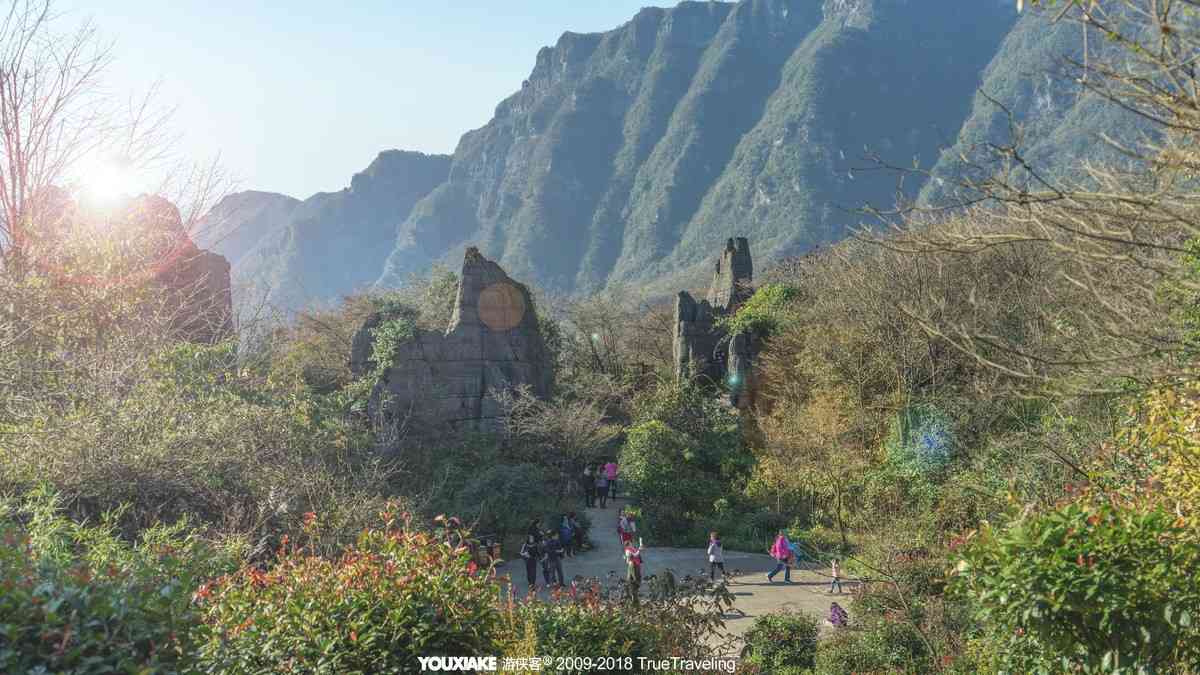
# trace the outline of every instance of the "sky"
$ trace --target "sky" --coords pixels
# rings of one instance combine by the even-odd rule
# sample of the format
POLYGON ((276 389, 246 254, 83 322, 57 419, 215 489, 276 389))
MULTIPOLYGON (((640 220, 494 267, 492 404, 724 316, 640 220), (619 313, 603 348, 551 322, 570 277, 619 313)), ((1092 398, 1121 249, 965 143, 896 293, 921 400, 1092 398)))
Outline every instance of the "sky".
POLYGON ((103 37, 114 42, 114 60, 105 79, 109 90, 122 95, 143 92, 158 81, 158 104, 174 108, 172 125, 181 138, 176 152, 195 160, 218 159, 237 181, 237 188, 279 192, 302 198, 319 191, 339 191, 382 150, 392 148, 451 154, 462 132, 485 125, 498 102, 519 88, 532 69, 538 48, 554 44, 564 31, 593 32, 611 29, 630 19, 643 6, 673 6, 674 0, 322 0, 59 0, 66 21, 92 20, 103 37))

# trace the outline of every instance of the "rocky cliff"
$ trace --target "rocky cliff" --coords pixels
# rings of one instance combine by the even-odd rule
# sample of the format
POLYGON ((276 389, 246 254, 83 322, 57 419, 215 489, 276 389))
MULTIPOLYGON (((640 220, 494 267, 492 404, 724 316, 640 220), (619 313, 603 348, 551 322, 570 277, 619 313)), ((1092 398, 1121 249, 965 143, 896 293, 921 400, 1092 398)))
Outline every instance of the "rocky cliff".
MULTIPOLYGON (((624 26, 602 34, 564 34, 555 46, 542 49, 521 89, 499 104, 489 124, 461 137, 446 182, 420 201, 403 224, 381 281, 388 285, 433 261, 452 260, 473 244, 514 273, 551 289, 587 291, 614 282, 656 282, 660 289, 693 285, 706 274, 700 261, 723 242, 731 222, 754 239, 761 259, 839 238, 846 227, 859 219, 845 209, 892 201, 897 186, 890 175, 852 171, 866 147, 893 162, 909 165, 916 156, 929 166, 960 129, 983 70, 1016 17, 1011 2, 944 0, 743 0, 737 3, 683 2, 671 9, 645 8, 624 26)), ((908 184, 910 197, 920 185, 908 184)))
MULTIPOLYGON (((476 248, 468 248, 464 255, 453 315, 444 333, 417 329, 411 339, 401 343, 371 397, 371 414, 380 414, 391 420, 421 420, 423 428, 446 426, 462 429, 492 428, 502 413, 492 393, 527 385, 535 396, 548 397, 552 375, 547 350, 540 332, 532 295, 525 286, 511 279, 499 265, 483 257, 476 248)), ((370 317, 354 339, 352 365, 358 374, 365 373, 373 346, 373 331, 385 318, 378 315, 370 317)))

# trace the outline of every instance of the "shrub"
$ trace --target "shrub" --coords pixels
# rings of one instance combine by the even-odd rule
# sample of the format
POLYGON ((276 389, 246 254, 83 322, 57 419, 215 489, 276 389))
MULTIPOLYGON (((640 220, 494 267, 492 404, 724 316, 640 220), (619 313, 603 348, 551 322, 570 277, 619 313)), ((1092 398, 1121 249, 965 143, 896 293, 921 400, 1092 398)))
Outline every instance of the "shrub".
POLYGON ((503 536, 515 532, 523 532, 531 519, 554 509, 555 499, 547 490, 544 468, 533 464, 489 466, 475 473, 459 494, 459 512, 473 518, 477 517, 475 529, 481 532, 503 536))
POLYGON ((954 452, 955 442, 952 422, 947 415, 931 405, 916 405, 907 408, 896 416, 886 443, 889 459, 898 467, 917 474, 926 474, 936 472, 948 464, 954 452))
POLYGON ((719 319, 718 326, 726 330, 730 336, 745 333, 756 335, 769 335, 787 324, 790 318, 788 311, 789 304, 800 295, 799 289, 793 286, 777 283, 770 283, 759 287, 751 297, 739 307, 733 315, 719 319))
POLYGON ((987 525, 965 550, 958 565, 954 588, 975 603, 994 640, 995 648, 1008 668, 1027 672, 1075 668, 1087 671, 1159 671, 1171 664, 1200 664, 1200 579, 1188 571, 1200 567, 1200 540, 1186 522, 1163 508, 1116 504, 1106 499, 1085 498, 1048 512, 1019 517, 1006 527, 994 529, 987 525))
MULTIPOLYGON (((716 651, 711 640, 720 624, 723 611, 728 608, 728 600, 709 593, 665 595, 659 598, 644 598, 638 606, 612 599, 612 589, 593 584, 557 593, 550 602, 536 600, 508 605, 500 634, 505 656, 592 657, 600 656, 631 659, 631 668, 622 672, 655 672, 641 669, 638 658, 660 658, 672 656, 701 657, 712 655, 716 651)), ((565 673, 592 672, 579 664, 579 668, 566 668, 565 673)))
POLYGON ((36 490, 20 503, 11 501, 0 506, 0 672, 174 672, 183 669, 194 649, 193 632, 201 616, 192 603, 192 593, 201 579, 233 568, 234 552, 207 545, 187 530, 186 523, 145 530, 137 544, 130 545, 118 539, 112 515, 96 526, 79 525, 61 516, 61 501, 46 490, 36 490))
MULTIPOLYGON (((417 657, 431 654, 484 655, 496 653, 497 589, 486 572, 469 573, 467 549, 447 542, 464 540, 468 533, 450 530, 443 538, 409 529, 406 522, 400 527, 364 532, 358 543, 336 559, 318 557, 298 549, 282 552, 278 562, 265 571, 250 566, 197 591, 206 615, 205 642, 200 653, 201 667, 208 672, 257 672, 283 670, 311 672, 413 672, 419 669, 417 657)), ((384 522, 395 523, 394 516, 388 515, 384 522)))
POLYGON ((819 619, 804 613, 786 612, 765 615, 757 618, 745 637, 747 662, 761 667, 768 673, 783 673, 813 666, 816 652, 820 623, 819 619))
POLYGON ((926 673, 932 670, 924 644, 915 629, 907 624, 881 621, 864 628, 841 631, 834 637, 821 643, 814 661, 814 672, 820 675, 843 675, 847 673, 926 673))

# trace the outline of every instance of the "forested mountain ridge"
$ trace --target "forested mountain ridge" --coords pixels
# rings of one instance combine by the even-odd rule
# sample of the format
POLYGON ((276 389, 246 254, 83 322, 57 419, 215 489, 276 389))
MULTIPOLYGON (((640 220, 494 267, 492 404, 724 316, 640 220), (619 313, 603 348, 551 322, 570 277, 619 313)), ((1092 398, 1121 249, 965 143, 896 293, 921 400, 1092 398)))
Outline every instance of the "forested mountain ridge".
MULTIPOLYGON (((532 74, 483 127, 465 133, 451 157, 389 151, 356 178, 350 189, 299 201, 257 193, 240 193, 228 219, 245 223, 215 246, 233 261, 238 288, 254 288, 274 305, 293 309, 315 300, 328 300, 366 285, 393 286, 436 263, 453 264, 470 245, 541 288, 584 293, 615 284, 634 283, 658 292, 696 285, 707 278, 712 253, 731 235, 747 236, 763 262, 838 240, 863 218, 853 210, 866 204, 888 207, 896 198, 896 176, 874 169, 870 154, 890 164, 932 169, 928 186, 916 175, 905 178, 903 194, 929 205, 949 202, 946 187, 968 172, 956 158, 984 141, 1006 141, 1010 131, 1000 103, 1024 123, 1025 147, 1031 160, 1052 166, 1100 154, 1099 133, 1128 126, 1131 120, 1054 73, 1063 56, 1081 56, 1079 26, 1051 23, 1045 9, 1031 8, 1018 16, 1010 2, 874 0, 743 0, 737 3, 683 2, 672 8, 647 8, 612 32, 568 34, 538 52, 532 74)), ((1092 53, 1105 47, 1097 36, 1092 53)))
POLYGON ((840 207, 892 199, 895 185, 886 176, 854 176, 850 171, 865 146, 903 164, 921 156, 929 164, 960 127, 982 71, 1016 17, 1009 3, 906 2, 902 0, 829 1, 822 5, 800 0, 745 0, 737 4, 684 2, 671 9, 645 9, 627 24, 605 34, 565 34, 553 48, 544 48, 522 89, 499 105, 492 121, 460 140, 448 181, 420 202, 404 224, 381 281, 388 285, 432 260, 457 257, 467 245, 476 245, 516 273, 558 290, 589 290, 616 281, 687 283, 702 275, 710 253, 735 230, 750 237, 766 258, 837 239, 855 217, 840 207))

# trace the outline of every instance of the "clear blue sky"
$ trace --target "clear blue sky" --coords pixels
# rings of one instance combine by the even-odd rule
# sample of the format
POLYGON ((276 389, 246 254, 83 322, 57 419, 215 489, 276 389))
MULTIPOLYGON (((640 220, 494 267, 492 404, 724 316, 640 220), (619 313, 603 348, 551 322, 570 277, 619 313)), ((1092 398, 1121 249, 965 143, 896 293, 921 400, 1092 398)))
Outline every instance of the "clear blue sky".
POLYGON ((501 99, 518 89, 533 67, 537 49, 554 43, 563 31, 590 32, 612 29, 631 18, 641 6, 672 6, 676 0, 354 0, 343 2, 302 0, 59 0, 69 17, 91 17, 104 35, 115 41, 115 60, 107 79, 115 90, 140 90, 161 79, 163 103, 179 107, 173 122, 183 136, 180 151, 201 159, 219 153, 224 166, 239 179, 239 188, 277 191, 304 198, 315 192, 339 190, 380 151, 389 147, 450 154, 462 132, 484 125, 501 99))

